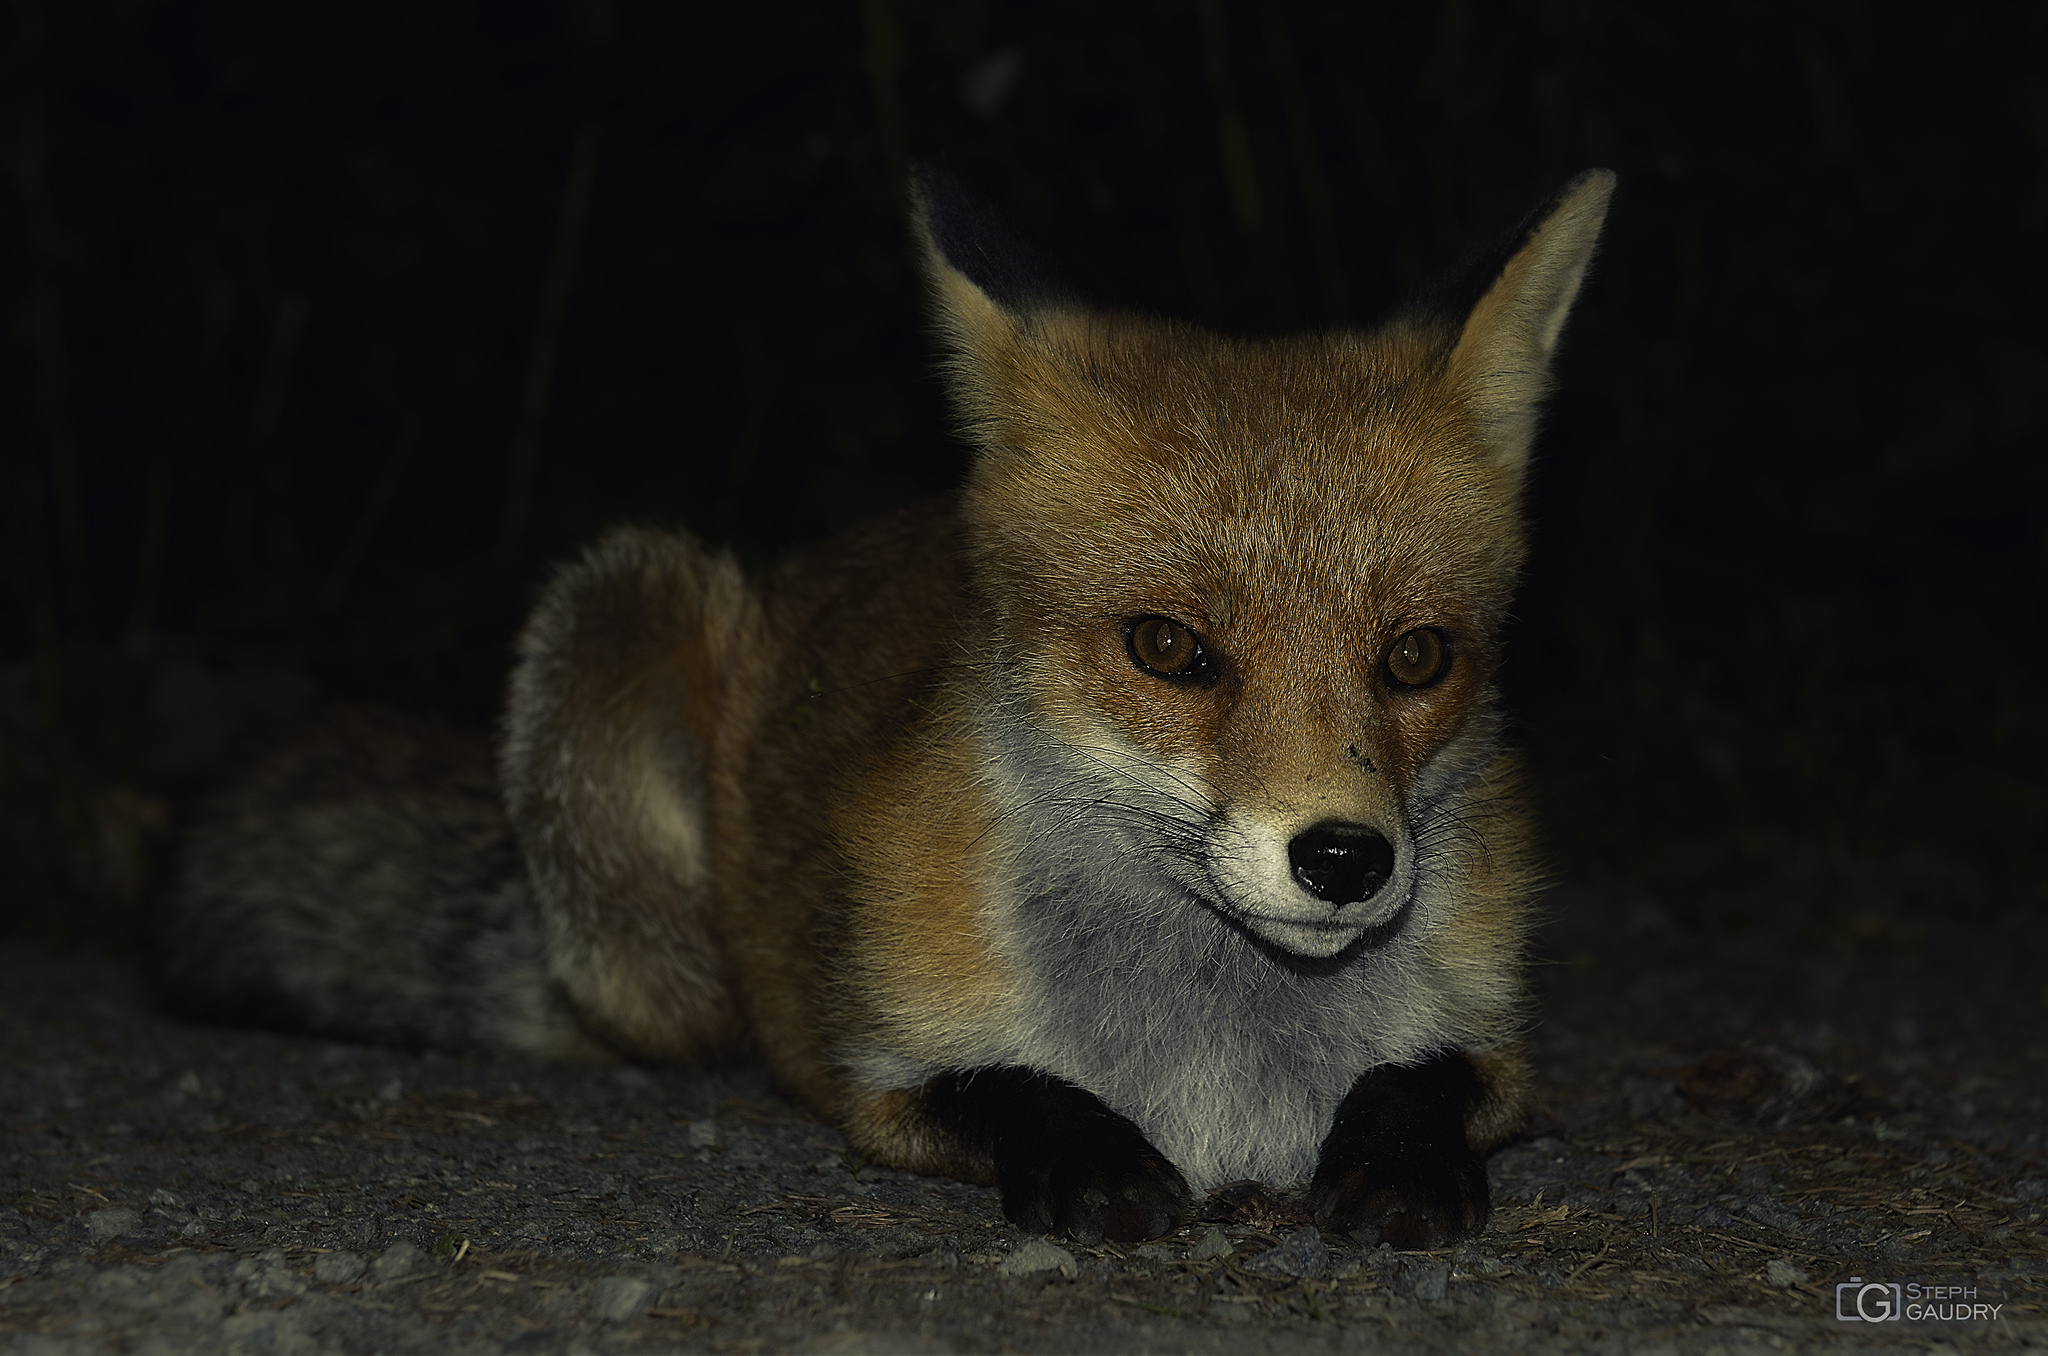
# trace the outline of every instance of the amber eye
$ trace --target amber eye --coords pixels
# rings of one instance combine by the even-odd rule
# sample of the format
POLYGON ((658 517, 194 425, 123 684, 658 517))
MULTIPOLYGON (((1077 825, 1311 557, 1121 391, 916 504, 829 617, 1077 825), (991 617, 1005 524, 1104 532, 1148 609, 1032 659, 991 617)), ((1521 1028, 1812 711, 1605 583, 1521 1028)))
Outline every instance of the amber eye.
POLYGON ((1395 640, 1386 657, 1387 671, 1397 684, 1408 687, 1424 687, 1439 681, 1449 668, 1449 648, 1442 634, 1432 629, 1418 629, 1406 633, 1395 640))
POLYGON ((1147 616, 1130 623, 1126 629, 1127 652, 1137 666, 1154 675, 1174 682, 1205 683, 1213 673, 1213 661, 1197 635, 1189 628, 1166 617, 1147 616))

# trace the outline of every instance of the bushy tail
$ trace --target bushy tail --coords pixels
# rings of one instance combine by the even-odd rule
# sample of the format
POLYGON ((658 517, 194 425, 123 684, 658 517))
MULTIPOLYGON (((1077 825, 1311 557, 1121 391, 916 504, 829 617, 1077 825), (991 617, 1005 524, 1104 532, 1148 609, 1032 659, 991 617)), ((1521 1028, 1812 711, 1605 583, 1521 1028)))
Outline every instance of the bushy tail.
POLYGON ((584 1033, 545 970, 541 928, 512 831, 499 802, 487 737, 369 705, 335 705, 289 733, 235 783, 203 804, 187 837, 182 871, 160 922, 157 957, 161 992, 173 1008, 191 1016, 443 1049, 507 1049, 560 1058, 609 1058, 608 1052, 584 1033))

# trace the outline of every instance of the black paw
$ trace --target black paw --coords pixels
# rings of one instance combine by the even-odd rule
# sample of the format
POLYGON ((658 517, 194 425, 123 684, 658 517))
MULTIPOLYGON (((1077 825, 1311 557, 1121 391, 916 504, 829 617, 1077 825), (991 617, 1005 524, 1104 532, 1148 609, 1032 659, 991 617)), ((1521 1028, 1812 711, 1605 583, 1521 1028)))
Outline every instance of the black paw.
POLYGON ((936 1078, 925 1089, 927 1111, 993 1165, 1008 1219, 1034 1232, 1066 1234, 1084 1243, 1143 1240, 1167 1234, 1186 1220, 1190 1205, 1189 1191, 1178 1169, 1152 1146, 1134 1123, 1109 1109, 1093 1095, 1056 1077, 1010 1066, 980 1069, 936 1078))
POLYGON ((1069 1145, 1046 1144, 999 1159, 998 1171, 1005 1213, 1017 1226, 1037 1232, 1066 1234, 1084 1243, 1146 1240, 1171 1232, 1185 1220, 1190 1206, 1190 1194, 1180 1172, 1131 1126, 1128 1136, 1098 1136, 1093 1142, 1069 1145))
POLYGON ((1396 1159, 1343 1168, 1320 1165, 1308 1197, 1318 1226, 1329 1233, 1350 1236, 1370 1247, 1383 1242, 1401 1250, 1436 1249, 1473 1234, 1484 1224, 1489 1212, 1488 1186, 1483 1160, 1461 1143, 1432 1158, 1396 1159))
POLYGON ((1464 1121, 1483 1093, 1472 1065, 1457 1052, 1447 1052, 1413 1067, 1387 1066, 1365 1072, 1340 1106, 1322 1148, 1308 1201, 1319 1226, 1330 1233, 1350 1235, 1371 1246, 1383 1242, 1402 1249, 1436 1249, 1478 1231, 1490 1211, 1484 1160, 1469 1146, 1464 1121))

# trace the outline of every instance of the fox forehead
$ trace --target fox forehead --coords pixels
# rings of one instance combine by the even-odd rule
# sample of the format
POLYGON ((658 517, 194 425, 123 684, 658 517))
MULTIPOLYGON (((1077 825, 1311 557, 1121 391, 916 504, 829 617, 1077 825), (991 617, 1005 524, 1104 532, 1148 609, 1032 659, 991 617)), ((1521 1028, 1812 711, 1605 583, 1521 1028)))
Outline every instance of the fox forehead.
POLYGON ((1177 459, 1223 454, 1234 466, 1265 448, 1290 445, 1298 453, 1350 456, 1373 449, 1379 431, 1430 426, 1439 437, 1464 432, 1456 401, 1441 394, 1442 351, 1415 339, 1406 325, 1370 334, 1344 332, 1247 339, 1217 335, 1183 323, 1082 312, 1057 312, 1032 317, 1016 343, 995 359, 998 381, 1013 446, 1056 457, 1062 452, 1107 451, 1126 433, 1144 436, 1126 452, 1177 459))
POLYGON ((1032 380, 1013 395, 1025 409, 1006 432, 1007 452, 984 460, 977 469, 974 520, 983 560, 1013 591, 1043 586, 1050 609, 1068 612, 1084 597, 1110 610, 1167 612, 1197 624, 1222 625, 1277 604, 1291 615, 1359 615, 1490 627, 1505 603, 1522 554, 1513 477, 1486 464, 1457 402, 1443 395, 1427 364, 1393 344, 1342 335, 1259 341, 1228 340, 1179 327, 1122 321, 1139 329, 1142 343, 1102 338, 1103 323, 1079 323, 1086 343, 1056 343, 1041 335, 1032 380))

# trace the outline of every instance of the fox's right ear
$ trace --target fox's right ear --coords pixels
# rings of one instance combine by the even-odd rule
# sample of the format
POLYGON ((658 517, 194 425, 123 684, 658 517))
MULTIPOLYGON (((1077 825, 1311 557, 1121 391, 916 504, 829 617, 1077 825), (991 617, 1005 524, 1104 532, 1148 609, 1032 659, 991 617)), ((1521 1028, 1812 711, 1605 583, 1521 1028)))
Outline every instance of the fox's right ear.
POLYGON ((1022 240, 995 210, 939 167, 922 163, 911 174, 912 221, 934 295, 936 319, 951 352, 949 366, 953 394, 974 435, 988 446, 1003 441, 990 422, 1014 413, 1019 384, 1020 345, 1035 312, 1059 306, 1068 296, 1038 253, 1022 240))
POLYGON ((1518 476, 1527 457, 1539 406, 1549 388, 1551 368, 1563 329, 1594 254, 1617 178, 1610 170, 1596 169, 1582 172, 1532 211, 1517 227, 1477 253, 1418 299, 1417 314, 1457 334, 1447 358, 1447 371, 1476 415, 1488 458, 1518 476))

